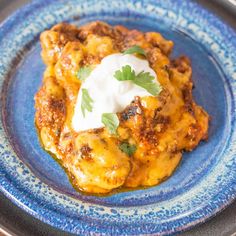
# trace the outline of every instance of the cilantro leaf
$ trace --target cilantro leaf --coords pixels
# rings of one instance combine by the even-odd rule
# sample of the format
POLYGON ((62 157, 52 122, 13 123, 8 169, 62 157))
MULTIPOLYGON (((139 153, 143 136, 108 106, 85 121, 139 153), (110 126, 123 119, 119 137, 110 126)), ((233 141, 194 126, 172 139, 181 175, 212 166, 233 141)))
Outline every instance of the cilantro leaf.
POLYGON ((117 70, 114 75, 115 78, 119 81, 132 81, 132 82, 148 91, 148 92, 154 96, 157 96, 161 91, 161 87, 159 84, 155 83, 155 77, 152 76, 149 72, 145 72, 143 71, 135 75, 135 71, 133 70, 132 70, 131 66, 127 65, 124 65, 121 70, 117 70))
POLYGON ((78 72, 77 75, 77 76, 79 79, 79 80, 83 81, 89 76, 92 71, 92 68, 89 66, 83 66, 85 67, 81 67, 78 72))
POLYGON ((124 143, 121 143, 119 147, 121 151, 125 153, 129 156, 132 156, 135 152, 137 148, 135 145, 132 145, 126 142, 122 142, 124 143))
POLYGON ((121 70, 117 70, 114 75, 115 78, 120 81, 130 80, 134 80, 135 76, 135 74, 134 70, 132 70, 131 66, 127 65, 125 66, 123 66, 121 70))
POLYGON ((161 91, 161 86, 154 82, 155 78, 156 77, 151 76, 149 72, 145 72, 143 71, 136 75, 136 76, 134 80, 134 83, 139 86, 145 89, 151 94, 154 96, 157 96, 161 91))
POLYGON ((117 115, 113 113, 103 113, 102 116, 102 122, 111 134, 115 134, 117 133, 117 129, 119 125, 119 120, 117 115))
POLYGON ((139 46, 137 45, 135 45, 131 47, 124 51, 123 54, 132 54, 136 53, 141 55, 146 56, 146 54, 144 50, 139 46))
POLYGON ((85 110, 86 110, 90 112, 92 112, 92 105, 93 101, 89 94, 87 89, 83 88, 82 89, 82 95, 81 108, 84 118, 85 116, 85 110))

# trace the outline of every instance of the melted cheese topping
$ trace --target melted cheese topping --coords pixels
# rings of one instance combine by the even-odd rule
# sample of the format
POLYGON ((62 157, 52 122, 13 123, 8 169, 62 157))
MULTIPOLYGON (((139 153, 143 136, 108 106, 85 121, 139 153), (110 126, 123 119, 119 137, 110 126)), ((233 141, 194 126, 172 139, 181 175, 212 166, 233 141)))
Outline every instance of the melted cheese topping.
POLYGON ((95 128, 99 128, 104 126, 101 121, 102 113, 115 113, 120 112, 133 101, 136 95, 142 97, 147 96, 151 95, 143 88, 134 84, 132 81, 118 81, 114 76, 115 72, 122 69, 122 67, 126 65, 130 65, 132 69, 137 74, 143 71, 148 72, 155 78, 156 83, 158 83, 156 74, 154 70, 150 68, 149 64, 147 60, 141 59, 133 55, 124 55, 120 53, 116 53, 105 57, 97 67, 95 68, 82 85, 79 91, 76 105, 74 111, 74 115, 72 120, 72 124, 75 131, 81 131, 95 128), (87 111, 84 117, 81 109, 82 95, 82 88, 87 89, 89 94, 93 101, 93 108, 91 113, 87 111))
POLYGON ((174 43, 165 39, 157 32, 142 32, 135 30, 130 30, 122 26, 111 26, 103 22, 93 22, 80 28, 67 24, 59 24, 41 34, 42 57, 47 67, 45 71, 42 85, 35 96, 35 121, 43 147, 55 157, 63 167, 75 189, 90 193, 107 193, 124 187, 132 188, 156 185, 168 178, 176 168, 181 159, 183 151, 192 151, 200 141, 207 140, 209 116, 204 110, 194 102, 192 95, 191 65, 187 57, 183 56, 172 60, 169 56, 174 43), (158 78, 162 90, 158 96, 150 96, 147 91, 127 81, 123 82, 117 81, 113 76, 115 71, 128 64, 137 73, 143 70, 158 78), (101 127, 101 112, 118 112, 119 124, 116 135, 111 135, 106 128, 91 129, 83 132, 76 132, 73 128, 84 129, 95 127, 101 127), (80 92, 81 88, 86 88, 94 102, 92 114, 86 111, 86 119, 82 118, 80 92), (135 45, 142 47, 146 54, 146 61, 130 55, 115 54, 126 50, 135 45), (89 77, 83 82, 78 79, 78 72, 82 66, 97 66, 89 77), (119 147, 125 144, 135 146, 137 150, 131 155, 119 147))

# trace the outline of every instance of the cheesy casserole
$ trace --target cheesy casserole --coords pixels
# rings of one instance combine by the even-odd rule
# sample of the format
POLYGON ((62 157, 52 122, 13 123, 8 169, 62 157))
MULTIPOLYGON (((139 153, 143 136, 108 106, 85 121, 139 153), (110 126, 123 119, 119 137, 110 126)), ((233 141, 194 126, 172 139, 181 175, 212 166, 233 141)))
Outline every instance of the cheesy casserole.
MULTIPOLYGON (((170 54, 174 43, 165 39, 158 32, 141 32, 137 30, 130 30, 121 25, 111 26, 103 22, 93 22, 78 28, 73 25, 61 23, 42 33, 40 37, 42 48, 42 58, 46 66, 42 85, 35 96, 35 121, 41 142, 45 150, 52 154, 63 167, 68 175, 75 189, 90 193, 108 193, 115 189, 126 188, 132 188, 157 185, 171 175, 178 165, 181 159, 183 151, 191 151, 198 145, 201 140, 207 140, 209 116, 203 109, 194 102, 192 95, 193 83, 191 79, 192 70, 189 59, 184 56, 174 59, 170 59, 170 54), (147 64, 154 72, 161 89, 158 94, 146 96, 134 96, 132 100, 124 109, 115 113, 113 117, 117 117, 115 131, 110 133, 109 126, 104 126, 80 131, 76 131, 72 123, 78 96, 80 89, 85 82, 80 78, 81 72, 85 73, 88 68, 94 70, 101 64, 102 60, 112 55, 120 55, 130 49, 137 48, 131 56, 147 62, 147 64)), ((95 108, 91 105, 96 103, 92 100, 93 92, 92 90, 86 101, 90 103, 84 115, 88 115, 95 108)), ((118 75, 126 68, 134 77, 135 73, 128 67, 121 67, 118 75)), ((98 95, 105 96, 107 91, 98 95)))

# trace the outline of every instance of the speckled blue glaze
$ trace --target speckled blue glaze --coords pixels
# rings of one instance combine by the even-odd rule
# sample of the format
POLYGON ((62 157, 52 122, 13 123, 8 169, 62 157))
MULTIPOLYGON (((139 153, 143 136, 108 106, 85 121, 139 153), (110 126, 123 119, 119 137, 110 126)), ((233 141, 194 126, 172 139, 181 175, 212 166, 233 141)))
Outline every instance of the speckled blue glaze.
POLYGON ((18 11, 0 26, 0 85, 2 89, 1 104, 2 117, 0 123, 0 190, 16 204, 39 219, 63 230, 81 235, 91 235, 95 233, 102 235, 123 235, 152 234, 165 235, 181 231, 200 223, 213 216, 233 201, 236 196, 236 104, 236 36, 235 32, 213 15, 190 1, 173 0, 159 1, 146 0, 142 1, 129 0, 117 1, 95 0, 84 1, 76 0, 61 1, 45 0, 38 0, 18 11), (64 172, 56 162, 40 147, 34 124, 34 104, 33 97, 41 82, 44 66, 40 58, 40 47, 38 41, 39 33, 60 21, 69 21, 80 25, 96 19, 107 21, 112 24, 121 24, 145 31, 160 31, 166 37, 174 41, 175 45, 173 55, 186 54, 192 59, 193 79, 195 85, 194 96, 197 102, 203 106, 212 117, 208 142, 202 142, 198 148, 192 152, 184 154, 181 164, 172 177, 160 185, 147 189, 121 193, 106 197, 87 196, 77 192, 72 188, 64 172))

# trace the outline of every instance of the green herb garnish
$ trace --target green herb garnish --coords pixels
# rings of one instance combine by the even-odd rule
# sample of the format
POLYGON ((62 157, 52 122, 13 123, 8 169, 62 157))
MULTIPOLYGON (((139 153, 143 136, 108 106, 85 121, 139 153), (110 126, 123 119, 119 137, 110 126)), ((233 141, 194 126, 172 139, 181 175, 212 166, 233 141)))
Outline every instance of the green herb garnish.
POLYGON ((79 80, 83 81, 89 76, 92 71, 92 68, 89 66, 83 66, 85 67, 81 67, 78 72, 77 75, 77 76, 79 79, 79 80))
POLYGON ((135 152, 137 148, 135 145, 130 144, 126 142, 122 142, 124 143, 121 143, 119 147, 121 151, 125 153, 129 156, 132 156, 135 152))
POLYGON ((103 113, 102 116, 102 122, 111 134, 117 134, 117 129, 119 125, 119 120, 117 115, 113 113, 103 113))
POLYGON ((160 93, 161 89, 161 86, 154 82, 155 78, 148 72, 144 72, 144 71, 141 72, 136 75, 135 74, 134 70, 132 70, 131 66, 127 65, 125 66, 123 66, 121 70, 117 70, 114 75, 115 78, 120 81, 128 81, 126 80, 132 81, 137 85, 143 88, 148 91, 148 92, 154 96, 156 96, 160 93))
POLYGON ((155 77, 151 76, 149 72, 145 72, 143 71, 139 73, 138 73, 135 78, 134 83, 139 86, 145 89, 151 94, 154 96, 157 96, 161 91, 161 86, 156 83, 154 83, 155 77))
POLYGON ((133 46, 124 51, 123 54, 136 54, 134 53, 139 54, 145 56, 146 56, 146 53, 145 52, 140 46, 136 45, 134 46, 133 46))
POLYGON ((120 81, 124 81, 129 80, 134 81, 135 79, 135 74, 134 70, 132 70, 131 66, 127 65, 125 66, 123 66, 121 70, 117 70, 114 75, 115 78, 120 81))
POLYGON ((86 110, 90 112, 92 112, 92 105, 93 101, 89 94, 87 89, 83 88, 82 89, 82 97, 81 108, 84 118, 85 116, 85 110, 86 110))

